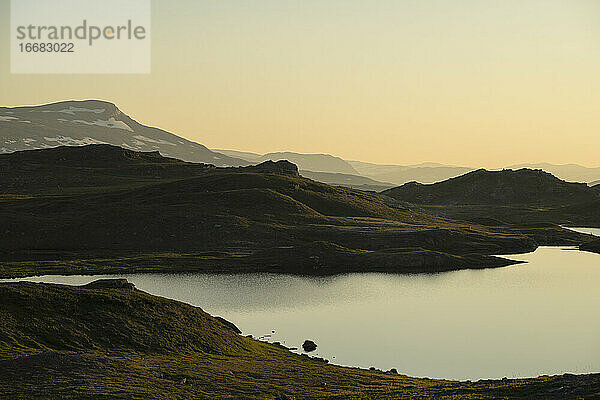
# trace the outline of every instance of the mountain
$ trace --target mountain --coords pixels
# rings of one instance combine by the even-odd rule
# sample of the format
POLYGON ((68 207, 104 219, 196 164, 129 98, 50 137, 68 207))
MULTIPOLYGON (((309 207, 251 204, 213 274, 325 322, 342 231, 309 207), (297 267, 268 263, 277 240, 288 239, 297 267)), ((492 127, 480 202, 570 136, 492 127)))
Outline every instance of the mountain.
MULTIPOLYGON (((438 183, 425 185, 413 182, 382 192, 382 194, 404 202, 415 204, 414 209, 439 217, 479 224, 490 227, 499 227, 542 228, 552 226, 600 226, 600 192, 584 183, 569 183, 541 170, 522 169, 495 171, 478 170, 438 183)), ((558 237, 555 232, 546 231, 536 237, 537 242, 552 245, 558 237)), ((589 236, 581 239, 580 243, 591 240, 589 236)))
POLYGON ((388 182, 381 182, 358 174, 350 164, 341 158, 324 154, 304 154, 288 152, 270 153, 262 155, 255 153, 230 150, 214 150, 226 155, 243 159, 251 163, 258 163, 269 160, 287 160, 299 166, 302 175, 308 178, 331 185, 340 186, 370 191, 381 191, 396 186, 388 182))
POLYGON ((301 170, 300 174, 305 177, 324 183, 331 185, 340 186, 369 191, 382 191, 394 187, 395 185, 388 182, 380 182, 363 176, 347 174, 322 172, 318 172, 301 170))
POLYGON ((598 198, 597 194, 585 184, 565 182, 544 171, 527 169, 513 170, 491 171, 481 169, 441 182, 427 185, 413 182, 383 192, 384 194, 399 200, 420 204, 468 205, 481 204, 500 205, 523 204, 570 204, 594 200, 598 198))
POLYGON ((579 244, 585 236, 551 225, 541 227, 489 227, 437 217, 384 195, 331 186, 301 177, 295 165, 285 161, 268 161, 255 166, 226 168, 185 162, 164 157, 158 153, 143 153, 108 145, 90 145, 18 152, 0 155, 0 218, 3 222, 0 232, 0 276, 17 276, 48 273, 98 273, 191 271, 232 272, 253 271, 317 274, 330 274, 356 271, 423 272, 502 266, 513 262, 492 255, 531 251, 539 244, 579 244))
POLYGON ((0 153, 10 153, 18 150, 41 149, 64 145, 75 146, 106 143, 138 151, 158 151, 163 155, 187 161, 208 163, 219 166, 231 166, 248 165, 248 161, 214 152, 202 145, 177 136, 164 130, 143 125, 135 121, 121 111, 112 103, 94 100, 67 101, 37 106, 8 108, 0 107, 0 153))
POLYGON ((230 156, 243 159, 250 163, 255 163, 267 160, 280 160, 285 159, 298 165, 301 171, 308 173, 310 178, 329 184, 376 191, 382 190, 411 181, 418 181, 424 183, 431 183, 457 176, 473 170, 473 168, 451 166, 430 162, 414 165, 403 166, 399 165, 382 165, 356 161, 348 161, 335 156, 324 154, 305 154, 289 152, 281 152, 262 154, 232 150, 218 149, 214 151, 230 156))
MULTIPOLYGON (((398 185, 415 181, 421 183, 434 183, 462 175, 474 170, 476 168, 452 166, 435 163, 425 163, 414 165, 382 165, 362 162, 360 161, 348 161, 358 172, 361 175, 369 177, 376 180, 383 181, 392 182, 398 185)), ((514 165, 504 168, 513 170, 524 169, 540 169, 554 175, 559 178, 571 182, 590 182, 595 181, 600 183, 600 168, 589 168, 574 164, 558 165, 547 163, 541 163, 537 164, 524 164, 514 165)))
POLYGON ((338 157, 327 154, 306 154, 291 152, 274 152, 265 154, 261 154, 246 152, 231 150, 216 150, 223 154, 244 159, 249 162, 254 163, 271 160, 273 161, 286 160, 298 165, 300 170, 319 172, 337 173, 355 175, 359 175, 355 169, 346 161, 338 157))
POLYGON ((358 175, 357 171, 349 164, 341 158, 325 154, 304 154, 289 152, 276 152, 264 154, 261 158, 261 161, 271 160, 275 161, 282 160, 287 160, 297 165, 300 170, 304 170, 320 172, 338 173, 347 174, 358 175))
POLYGON ((561 179, 572 182, 585 182, 600 181, 600 167, 590 168, 575 164, 571 164, 559 165, 547 163, 538 163, 536 164, 520 164, 507 167, 507 168, 512 169, 530 168, 531 169, 541 169, 554 175, 561 179))
POLYGON ((231 157, 239 158, 247 161, 253 163, 257 163, 263 161, 263 155, 261 154, 243 151, 231 150, 213 149, 213 151, 221 153, 231 157))
POLYGON ((298 165, 301 171, 302 175, 314 180, 332 185, 341 186, 370 191, 380 191, 394 187, 398 182, 402 183, 419 179, 427 182, 433 179, 435 181, 458 175, 470 169, 455 167, 444 167, 440 164, 428 163, 413 167, 391 166, 385 166, 354 161, 347 161, 335 156, 323 154, 306 154, 287 152, 282 152, 262 154, 232 150, 219 150, 214 151, 233 157, 241 158, 251 163, 256 163, 268 160, 287 160, 298 165), (383 177, 392 178, 388 183, 383 177), (375 178, 379 175, 381 179, 375 178))
POLYGON ((589 186, 596 188, 600 188, 600 180, 597 181, 591 182, 590 181, 589 186))
POLYGON ((241 335, 233 323, 210 315, 198 307, 145 293, 123 279, 96 281, 84 286, 74 286, 21 282, 0 284, 0 394, 7 399, 180 399, 242 399, 255 400, 278 399, 387 399, 391 398, 456 399, 457 393, 468 393, 469 398, 486 399, 510 398, 515 399, 535 398, 562 399, 570 397, 591 398, 600 391, 600 374, 566 375, 525 379, 486 380, 474 383, 409 377, 395 371, 369 370, 331 365, 327 360, 293 352, 280 344, 264 342, 241 335))
POLYGON ((401 185, 408 182, 416 181, 422 183, 433 183, 461 175, 473 170, 473 168, 464 167, 450 166, 434 163, 426 163, 415 165, 382 165, 369 163, 358 161, 348 161, 360 175, 368 177, 378 181, 391 182, 397 185, 401 185))

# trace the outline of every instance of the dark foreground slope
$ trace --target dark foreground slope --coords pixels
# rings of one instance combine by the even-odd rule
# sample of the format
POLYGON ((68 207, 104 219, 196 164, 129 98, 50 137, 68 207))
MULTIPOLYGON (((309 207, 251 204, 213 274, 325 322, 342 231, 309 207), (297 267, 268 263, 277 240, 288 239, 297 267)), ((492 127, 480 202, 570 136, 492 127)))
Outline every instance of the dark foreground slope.
POLYGON ((147 294, 131 288, 92 288, 30 283, 0 283, 0 392, 3 398, 20 399, 276 399, 368 399, 433 398, 451 399, 538 398, 554 399, 589 398, 600 395, 600 375, 567 375, 514 380, 463 382, 410 378, 396 373, 335 366, 320 360, 292 353, 282 347, 257 341, 237 334, 234 328, 195 307, 147 294))
POLYGON ((0 233, 0 275, 9 277, 37 274, 68 273, 111 273, 153 271, 210 271, 214 272, 261 271, 325 274, 359 271, 424 272, 504 266, 512 262, 491 255, 533 251, 538 244, 579 244, 586 236, 566 231, 557 226, 491 227, 436 217, 382 195, 326 185, 299 176, 296 166, 285 161, 238 168, 219 168, 205 164, 194 164, 163 157, 157 153, 142 153, 107 145, 92 145, 21 152, 0 156, 0 217, 3 223, 0 233))
POLYGON ((584 243, 579 246, 580 250, 588 251, 598 253, 600 254, 600 239, 599 239, 584 243))

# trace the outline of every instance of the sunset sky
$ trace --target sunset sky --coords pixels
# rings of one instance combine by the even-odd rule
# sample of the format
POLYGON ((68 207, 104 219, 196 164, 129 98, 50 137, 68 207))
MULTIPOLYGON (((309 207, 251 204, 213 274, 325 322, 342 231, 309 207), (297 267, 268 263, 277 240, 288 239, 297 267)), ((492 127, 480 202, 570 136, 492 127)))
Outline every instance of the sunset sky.
POLYGON ((596 0, 253 0, 153 0, 152 5, 152 74, 143 75, 18 75, 10 73, 9 47, 10 0, 0 0, 0 106, 31 105, 70 99, 102 99, 116 103, 120 109, 143 124, 157 126, 210 147, 258 152, 287 151, 334 154, 345 158, 380 163, 411 164, 428 161, 495 168, 521 162, 575 163, 600 167, 600 1, 596 0))

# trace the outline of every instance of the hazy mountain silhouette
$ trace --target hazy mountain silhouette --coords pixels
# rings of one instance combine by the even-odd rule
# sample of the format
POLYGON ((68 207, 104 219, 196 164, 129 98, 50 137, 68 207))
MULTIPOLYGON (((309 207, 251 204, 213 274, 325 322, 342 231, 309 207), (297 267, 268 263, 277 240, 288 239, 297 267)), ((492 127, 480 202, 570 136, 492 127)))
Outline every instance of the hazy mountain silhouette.
POLYGON ((10 108, 4 107, 0 108, 0 153, 7 153, 19 150, 40 149, 64 145, 75 146, 106 143, 138 151, 158 151, 163 155, 187 161, 208 163, 220 166, 228 166, 249 165, 247 161, 214 152, 204 146, 160 129, 142 125, 123 113, 112 103, 96 100, 66 101, 38 106, 10 108))
POLYGON ((212 150, 228 156, 243 159, 249 162, 256 163, 262 160, 263 155, 261 154, 250 152, 232 150, 214 149, 212 150))
POLYGON ((568 164, 560 165, 548 163, 526 163, 506 167, 512 169, 530 168, 531 169, 541 169, 554 175, 561 179, 572 182, 594 182, 592 181, 600 182, 600 167, 590 168, 575 164, 568 164))
POLYGON ((394 184, 387 182, 380 182, 364 176, 348 174, 320 172, 301 170, 300 173, 303 176, 314 180, 332 185, 336 185, 363 190, 374 191, 382 191, 394 187, 394 184))
POLYGON ((251 163, 257 163, 269 160, 287 160, 294 163, 299 166, 302 175, 317 181, 333 185, 375 191, 380 191, 396 186, 392 183, 386 182, 381 182, 359 174, 348 162, 340 158, 326 154, 306 154, 290 152, 278 152, 262 154, 232 150, 223 150, 219 149, 214 151, 233 157, 241 158, 251 163))
MULTIPOLYGON (((37 106, 8 108, 0 107, 0 154, 21 150, 50 148, 64 145, 76 146, 106 143, 138 151, 158 151, 163 155, 187 161, 208 163, 220 166, 240 166, 259 163, 268 160, 290 160, 314 179, 332 184, 374 190, 381 190, 408 182, 435 183, 473 171, 474 168, 431 163, 412 165, 382 165, 357 161, 349 161, 327 154, 304 154, 292 152, 277 152, 265 154, 231 150, 213 151, 204 146, 160 129, 142 125, 123 113, 113 103, 98 100, 66 101, 37 106), (374 182, 364 181, 362 177, 369 178, 374 182)), ((542 163, 519 165, 543 170, 569 181, 600 183, 600 168, 589 168, 574 164, 560 165, 542 163)))
POLYGON ((232 150, 214 150, 230 156, 241 158, 250 162, 255 163, 270 160, 274 161, 283 160, 287 160, 297 165, 300 170, 319 172, 337 173, 355 175, 360 175, 349 163, 339 157, 334 156, 327 154, 307 154, 291 152, 274 152, 265 154, 261 154, 232 150))
POLYGON ((287 160, 297 165, 300 170, 304 170, 320 172, 326 172, 348 174, 358 175, 358 172, 349 164, 341 158, 325 154, 304 154, 289 152, 276 152, 264 154, 261 158, 261 161, 271 160, 275 161, 282 160, 287 160))
POLYGON ((384 165, 369 163, 358 161, 349 161, 350 164, 357 170, 359 174, 380 181, 391 182, 400 185, 409 182, 416 181, 422 183, 433 183, 461 175, 467 172, 474 170, 474 168, 466 167, 452 166, 435 163, 425 163, 414 165, 384 165))

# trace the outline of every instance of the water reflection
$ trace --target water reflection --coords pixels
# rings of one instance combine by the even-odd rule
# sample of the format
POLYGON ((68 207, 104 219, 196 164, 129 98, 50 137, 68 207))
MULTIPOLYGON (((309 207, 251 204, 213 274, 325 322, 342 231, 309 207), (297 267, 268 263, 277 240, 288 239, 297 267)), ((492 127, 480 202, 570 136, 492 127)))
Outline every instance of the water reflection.
MULTIPOLYGON (((213 314, 222 316, 236 323, 245 333, 259 336, 276 331, 271 340, 297 347, 306 339, 313 339, 319 346, 316 353, 339 364, 366 367, 393 368, 408 375, 468 379, 531 376, 569 372, 600 372, 600 290, 600 255, 568 249, 543 247, 531 254, 508 256, 528 263, 499 269, 469 270, 428 275, 358 274, 316 278, 269 274, 204 275, 143 274, 127 276, 139 289, 199 306, 213 314)), ((36 281, 78 284, 86 283, 98 277, 54 277, 31 278, 36 281)))

